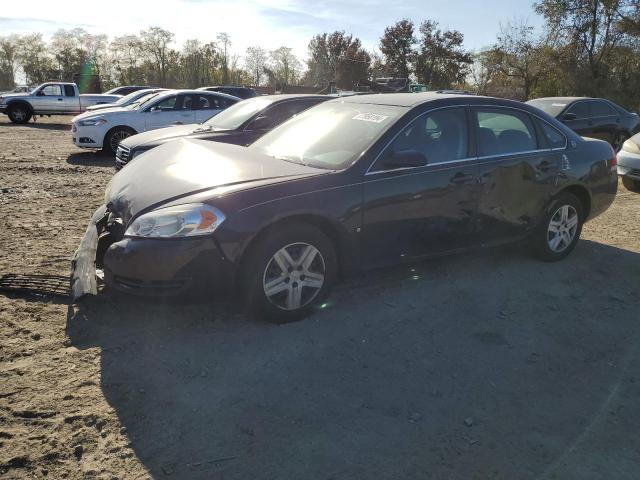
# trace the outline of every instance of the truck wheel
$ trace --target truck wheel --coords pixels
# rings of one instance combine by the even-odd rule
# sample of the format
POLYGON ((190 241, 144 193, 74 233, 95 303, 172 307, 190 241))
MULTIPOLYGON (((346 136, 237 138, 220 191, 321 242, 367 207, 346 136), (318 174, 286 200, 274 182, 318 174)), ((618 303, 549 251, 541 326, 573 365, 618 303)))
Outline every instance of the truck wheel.
POLYGON ((105 136, 103 143, 102 151, 105 153, 109 153, 115 155, 118 146, 120 142, 132 135, 136 133, 133 129, 126 127, 114 127, 113 129, 109 130, 105 136))
POLYGON ((251 313, 256 317, 266 319, 275 323, 285 323, 298 320, 309 314, 328 294, 336 279, 338 266, 336 252, 332 242, 325 234, 314 226, 303 224, 293 224, 270 232, 253 247, 244 261, 243 286, 246 303, 251 313))
POLYGON ((640 192, 640 181, 634 180, 630 178, 624 177, 622 177, 622 182, 626 189, 627 189, 633 192, 640 192))
POLYGON ((551 204, 541 224, 533 234, 531 240, 534 254, 540 260, 550 262, 561 260, 573 250, 579 239, 584 219, 584 208, 580 199, 571 193, 566 192, 559 195, 551 204))
POLYGON ((21 124, 26 124, 32 118, 32 113, 30 109, 26 106, 20 103, 9 106, 7 113, 12 123, 21 124))

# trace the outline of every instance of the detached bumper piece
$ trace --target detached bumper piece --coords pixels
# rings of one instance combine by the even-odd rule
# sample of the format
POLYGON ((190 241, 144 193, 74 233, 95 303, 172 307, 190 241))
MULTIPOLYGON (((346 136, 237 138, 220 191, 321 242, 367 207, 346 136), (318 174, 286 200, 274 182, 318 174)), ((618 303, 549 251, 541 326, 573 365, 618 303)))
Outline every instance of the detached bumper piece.
POLYGON ((83 237, 78 248, 75 253, 71 263, 71 297, 74 302, 88 294, 97 294, 96 256, 99 234, 104 227, 108 217, 106 206, 102 206, 95 212, 83 237))

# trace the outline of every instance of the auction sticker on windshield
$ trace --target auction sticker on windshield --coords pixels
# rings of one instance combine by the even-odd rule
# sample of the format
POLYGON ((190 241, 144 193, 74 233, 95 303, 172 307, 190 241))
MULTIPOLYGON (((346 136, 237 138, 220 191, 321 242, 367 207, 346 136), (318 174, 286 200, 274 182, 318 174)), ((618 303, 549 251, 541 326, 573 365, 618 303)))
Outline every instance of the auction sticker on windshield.
POLYGON ((351 119, 370 122, 379 123, 383 122, 384 120, 388 118, 388 116, 371 113, 360 113, 355 116, 351 119))

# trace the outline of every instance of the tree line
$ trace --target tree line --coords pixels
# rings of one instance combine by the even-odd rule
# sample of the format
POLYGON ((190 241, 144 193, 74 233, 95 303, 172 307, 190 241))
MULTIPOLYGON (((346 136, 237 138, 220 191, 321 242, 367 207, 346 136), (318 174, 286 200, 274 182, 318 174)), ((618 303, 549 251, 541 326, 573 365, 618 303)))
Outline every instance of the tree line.
POLYGON ((80 28, 57 31, 47 43, 40 33, 0 36, 0 89, 12 88, 17 77, 24 78, 29 85, 53 79, 71 80, 76 73, 100 75, 103 88, 129 84, 143 84, 173 88, 190 88, 215 84, 273 85, 305 85, 321 91, 331 84, 343 89, 352 89, 358 81, 383 77, 403 77, 425 85, 427 89, 464 88, 478 93, 524 100, 535 97, 568 95, 605 97, 636 110, 640 105, 640 0, 541 0, 531 6, 544 20, 544 27, 540 33, 525 21, 512 19, 502 24, 493 44, 478 51, 471 51, 464 46, 464 34, 458 30, 441 28, 437 22, 428 19, 416 24, 412 19, 403 19, 385 28, 376 50, 370 51, 364 48, 360 39, 344 31, 326 32, 315 35, 308 44, 308 57, 304 62, 295 55, 292 48, 284 46, 271 51, 254 45, 241 52, 235 51, 231 37, 223 31, 208 43, 192 38, 176 49, 173 32, 157 27, 151 27, 136 34, 110 38, 105 35, 93 35, 80 28))

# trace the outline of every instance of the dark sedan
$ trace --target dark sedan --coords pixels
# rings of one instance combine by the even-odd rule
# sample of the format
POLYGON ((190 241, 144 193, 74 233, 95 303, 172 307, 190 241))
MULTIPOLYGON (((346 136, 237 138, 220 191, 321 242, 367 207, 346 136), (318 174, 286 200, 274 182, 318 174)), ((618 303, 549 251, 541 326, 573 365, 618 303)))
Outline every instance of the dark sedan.
POLYGON ((240 102, 219 113, 200 125, 194 125, 174 126, 142 133, 129 137, 120 143, 116 153, 115 167, 118 171, 132 159, 144 152, 167 142, 179 138, 189 138, 236 144, 245 146, 251 143, 286 120, 308 108, 329 99, 331 97, 316 95, 307 95, 286 94, 257 97, 240 102))
POLYGON ((484 97, 417 94, 381 94, 334 99, 305 111, 246 147, 195 140, 177 140, 158 147, 114 175, 106 191, 105 204, 96 211, 74 259, 73 297, 95 292, 95 265, 103 269, 106 284, 116 290, 142 295, 176 295, 195 288, 209 293, 237 292, 251 311, 280 322, 300 318, 322 303, 339 276, 358 270, 527 239, 534 253, 544 261, 558 261, 570 253, 578 241, 583 223, 605 211, 614 199, 617 187, 616 157, 610 145, 598 140, 581 138, 559 122, 535 108, 518 102, 484 97))
POLYGON ((629 112, 618 105, 605 99, 580 97, 555 97, 551 98, 541 98, 528 101, 527 103, 540 109, 559 120, 581 136, 601 139, 611 144, 617 152, 621 149, 623 144, 627 139, 640 131, 640 117, 635 113, 629 112))

